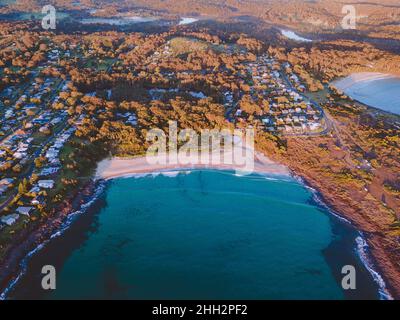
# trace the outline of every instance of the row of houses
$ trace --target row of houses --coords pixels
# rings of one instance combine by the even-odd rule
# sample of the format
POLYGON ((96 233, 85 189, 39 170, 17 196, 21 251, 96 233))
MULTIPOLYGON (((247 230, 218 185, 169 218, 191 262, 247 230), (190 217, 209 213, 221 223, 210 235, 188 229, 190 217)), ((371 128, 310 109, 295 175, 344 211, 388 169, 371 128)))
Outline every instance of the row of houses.
MULTIPOLYGON (((272 58, 266 55, 257 58, 257 61, 249 64, 247 70, 252 79, 251 94, 255 102, 261 96, 263 100, 267 102, 269 110, 264 112, 264 114, 258 117, 265 130, 272 132, 276 131, 289 133, 298 132, 302 133, 321 129, 321 120, 322 116, 319 110, 314 107, 313 104, 294 88, 289 82, 284 79, 284 75, 280 72, 281 68, 279 64, 272 58)), ((295 82, 297 86, 301 86, 297 75, 290 75, 291 80, 295 82)), ((238 117, 242 117, 242 112, 239 108, 234 116, 238 117)))
POLYGON ((21 206, 17 208, 15 213, 7 215, 0 217, 0 223, 10 226, 14 224, 22 217, 30 217, 31 214, 35 211, 35 207, 31 206, 21 206))
MULTIPOLYGON (((47 150, 45 154, 45 156, 47 159, 50 165, 56 166, 60 165, 60 161, 59 156, 60 151, 63 147, 67 141, 72 135, 75 131, 75 127, 70 127, 58 135, 54 142, 47 150)), ((48 172, 51 172, 53 167, 47 167, 42 170, 42 173, 46 168, 48 172)))
MULTIPOLYGON (((27 89, 24 90, 21 95, 12 106, 8 107, 5 111, 3 116, 3 120, 0 126, 0 131, 4 132, 8 132, 17 125, 19 125, 24 119, 28 119, 32 113, 36 113, 43 96, 51 91, 51 89, 55 82, 55 80, 50 78, 46 78, 43 83, 32 82, 27 89)), ((13 93, 14 92, 10 92, 9 95, 4 97, 4 99, 10 98, 13 93)))
MULTIPOLYGON (((56 110, 49 107, 58 100, 58 94, 51 100, 46 96, 57 92, 61 85, 64 91, 68 90, 68 82, 63 80, 60 85, 57 78, 45 78, 42 82, 39 75, 44 66, 39 66, 32 74, 32 81, 17 100, 14 105, 5 111, 0 124, 0 131, 15 131, 0 143, 0 168, 2 163, 14 166, 20 164, 27 174, 23 176, 29 180, 35 169, 33 165, 25 166, 29 161, 33 162, 40 154, 46 155, 47 162, 44 167, 35 170, 39 178, 32 186, 29 191, 20 198, 18 202, 24 204, 15 208, 12 214, 0 216, 0 228, 8 225, 12 225, 23 217, 28 217, 37 211, 38 206, 45 204, 47 190, 55 189, 55 181, 53 177, 60 170, 59 151, 74 132, 74 128, 63 130, 55 136, 51 135, 46 139, 35 133, 40 132, 50 133, 52 128, 57 129, 59 124, 64 122, 69 114, 64 110, 56 110), (50 148, 46 149, 46 145, 52 140, 50 148), (44 102, 44 95, 48 101, 44 102)), ((18 176, 15 172, 2 170, 0 178, 0 197, 20 183, 20 179, 14 178, 18 176)), ((55 49, 50 51, 48 62, 57 64, 59 52, 55 49)), ((10 101, 12 92, 9 90, 1 94, 8 94, 10 101)), ((13 197, 16 193, 10 193, 13 197)))

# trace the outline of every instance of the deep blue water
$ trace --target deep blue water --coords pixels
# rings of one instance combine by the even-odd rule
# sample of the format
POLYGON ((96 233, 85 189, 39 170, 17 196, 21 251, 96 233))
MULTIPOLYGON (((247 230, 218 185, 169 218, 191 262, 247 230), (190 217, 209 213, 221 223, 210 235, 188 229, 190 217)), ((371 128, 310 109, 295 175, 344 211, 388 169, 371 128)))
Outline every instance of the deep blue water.
POLYGON ((118 179, 110 182, 103 198, 90 212, 80 217, 63 236, 55 239, 30 260, 27 273, 11 294, 11 298, 76 299, 310 299, 378 298, 378 288, 360 261, 355 250, 355 231, 335 218, 316 204, 310 191, 293 179, 270 179, 259 176, 238 177, 228 172, 206 171, 195 171, 174 177, 164 176, 118 179), (54 265, 57 270, 57 290, 45 293, 40 287, 40 268, 46 264, 54 265), (355 265, 357 272, 357 290, 350 292, 341 289, 341 267, 348 264, 355 265))

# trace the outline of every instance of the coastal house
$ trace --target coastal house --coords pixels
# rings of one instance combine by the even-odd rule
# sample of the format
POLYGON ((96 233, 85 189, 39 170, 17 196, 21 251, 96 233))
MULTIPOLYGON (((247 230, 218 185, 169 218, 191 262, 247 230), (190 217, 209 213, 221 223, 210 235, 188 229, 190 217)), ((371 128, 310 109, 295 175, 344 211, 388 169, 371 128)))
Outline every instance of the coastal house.
POLYGON ((292 118, 289 116, 288 115, 285 119, 285 123, 287 124, 291 124, 292 122, 292 118))
POLYGON ((30 213, 35 209, 32 207, 18 207, 15 211, 21 215, 30 216, 30 213))
POLYGON ((262 121, 264 125, 271 125, 273 121, 272 120, 271 118, 263 118, 262 121))
POLYGON ((47 125, 45 125, 39 128, 39 132, 44 133, 48 133, 50 129, 51 128, 47 125))
POLYGON ((50 124, 55 125, 61 122, 63 120, 59 117, 57 117, 53 119, 50 121, 50 124))
POLYGON ((34 124, 43 125, 47 123, 48 121, 47 119, 39 118, 35 118, 37 119, 33 119, 32 122, 34 124))
POLYGON ((4 216, 0 218, 0 222, 9 226, 13 225, 17 220, 18 220, 19 216, 18 214, 9 214, 11 215, 4 216))
POLYGON ((17 151, 17 152, 22 153, 23 153, 27 152, 28 148, 29 147, 22 146, 18 148, 17 151))
POLYGON ((8 119, 12 117, 14 113, 15 112, 11 109, 8 109, 5 113, 4 115, 5 119, 8 119))
POLYGON ((57 156, 58 158, 59 151, 52 148, 50 148, 46 153, 46 158, 51 161, 51 160, 56 158, 57 156))
POLYGON ((132 125, 132 126, 136 126, 137 124, 137 118, 135 114, 129 114, 128 116, 128 120, 127 118, 126 123, 132 125))

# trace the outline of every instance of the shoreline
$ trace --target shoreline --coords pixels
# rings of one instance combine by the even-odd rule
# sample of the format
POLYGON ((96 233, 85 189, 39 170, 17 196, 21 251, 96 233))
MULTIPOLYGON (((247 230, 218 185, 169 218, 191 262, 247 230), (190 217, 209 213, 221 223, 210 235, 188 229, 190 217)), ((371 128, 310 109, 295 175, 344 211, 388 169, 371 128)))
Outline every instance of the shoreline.
MULTIPOLYGON (((303 171, 298 172, 293 170, 295 177, 313 191, 324 207, 328 209, 330 213, 347 221, 359 234, 366 244, 364 248, 367 253, 367 259, 364 259, 364 263, 369 272, 373 277, 377 274, 382 278, 390 298, 395 299, 400 299, 400 282, 398 276, 398 271, 393 264, 393 260, 388 250, 382 245, 384 238, 382 234, 374 232, 369 226, 359 219, 352 210, 352 208, 341 202, 335 202, 335 195, 328 190, 316 180, 303 171)), ((362 253, 359 249, 360 259, 362 253)))
POLYGON ((54 215, 48 218, 35 228, 20 237, 17 244, 11 246, 7 255, 1 263, 0 270, 0 300, 6 300, 8 294, 18 282, 18 280, 26 273, 26 265, 30 258, 37 252, 44 248, 46 244, 56 237, 61 235, 69 226, 79 214, 81 210, 86 210, 94 203, 99 183, 93 180, 91 180, 81 187, 74 195, 64 201, 60 206, 60 210, 54 215))
MULTIPOLYGON (((102 195, 105 189, 107 181, 120 177, 123 178, 173 173, 178 174, 184 172, 190 172, 190 168, 174 168, 173 170, 165 171, 155 171, 143 173, 138 172, 128 175, 109 177, 106 179, 95 178, 90 183, 90 192, 86 196, 86 202, 80 202, 79 206, 65 215, 61 224, 54 226, 48 237, 25 255, 18 263, 18 269, 12 275, 13 277, 8 281, 8 285, 0 291, 0 300, 6 300, 8 293, 12 291, 20 279, 26 272, 27 266, 31 257, 40 251, 53 239, 62 236, 65 231, 82 215, 86 213, 102 195)), ((270 172, 253 172, 253 174, 259 174, 263 176, 270 175, 278 175, 282 177, 290 177, 298 183, 309 189, 317 205, 326 209, 331 218, 335 219, 342 223, 349 225, 355 230, 358 235, 355 239, 353 250, 355 251, 362 264, 370 274, 372 278, 377 284, 379 289, 378 294, 381 300, 389 300, 393 299, 391 293, 386 286, 386 284, 382 277, 383 273, 374 261, 374 256, 368 244, 368 237, 350 221, 330 207, 324 200, 323 195, 316 189, 310 186, 306 180, 290 171, 285 165, 279 165, 288 169, 289 174, 282 175, 270 172)), ((208 168, 197 168, 197 170, 204 170, 227 171, 223 168, 208 168)))
POLYGON ((387 281, 383 280, 384 274, 384 270, 379 266, 368 242, 369 236, 348 219, 331 207, 328 203, 323 194, 317 189, 311 186, 306 179, 293 173, 293 177, 306 188, 310 190, 313 195, 313 198, 316 203, 327 211, 331 217, 340 221, 340 222, 349 226, 357 233, 357 237, 355 238, 354 249, 363 266, 364 266, 371 276, 373 280, 378 286, 378 293, 381 300, 394 300, 392 288, 388 288, 387 281))

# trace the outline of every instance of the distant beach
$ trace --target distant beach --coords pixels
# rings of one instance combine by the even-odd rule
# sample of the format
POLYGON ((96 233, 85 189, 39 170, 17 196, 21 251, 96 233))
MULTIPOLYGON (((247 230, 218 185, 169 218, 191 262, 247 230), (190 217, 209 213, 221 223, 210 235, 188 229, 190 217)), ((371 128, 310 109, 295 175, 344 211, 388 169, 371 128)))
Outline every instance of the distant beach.
POLYGON ((347 95, 356 100, 369 106, 400 115, 400 95, 398 94, 400 91, 400 77, 393 75, 380 73, 366 72, 361 73, 355 73, 345 78, 334 81, 332 83, 335 87, 343 91, 347 95))

